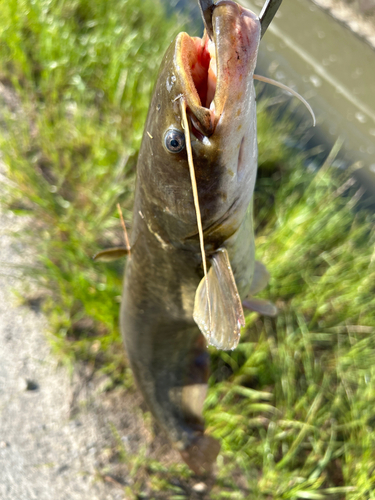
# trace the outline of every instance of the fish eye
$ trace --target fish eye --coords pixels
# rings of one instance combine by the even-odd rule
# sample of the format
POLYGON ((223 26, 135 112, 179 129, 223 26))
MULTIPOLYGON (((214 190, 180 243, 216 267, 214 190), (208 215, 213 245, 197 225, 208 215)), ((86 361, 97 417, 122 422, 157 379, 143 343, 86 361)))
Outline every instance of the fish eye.
POLYGON ((165 132, 164 141, 165 147, 168 152, 174 153, 178 153, 182 151, 185 147, 185 137, 183 132, 177 129, 170 129, 165 132))

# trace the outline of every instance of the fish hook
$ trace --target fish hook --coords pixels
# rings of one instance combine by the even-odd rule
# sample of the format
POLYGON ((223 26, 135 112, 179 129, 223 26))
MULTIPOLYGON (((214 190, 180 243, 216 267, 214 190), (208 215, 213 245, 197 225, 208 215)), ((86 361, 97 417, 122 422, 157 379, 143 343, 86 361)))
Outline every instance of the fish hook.
MULTIPOLYGON (((261 38, 262 38, 275 15, 281 4, 282 0, 266 0, 259 17, 261 25, 261 38)), ((213 40, 213 33, 212 14, 215 7, 215 4, 213 0, 198 0, 198 2, 200 9, 205 28, 210 39, 213 40)))

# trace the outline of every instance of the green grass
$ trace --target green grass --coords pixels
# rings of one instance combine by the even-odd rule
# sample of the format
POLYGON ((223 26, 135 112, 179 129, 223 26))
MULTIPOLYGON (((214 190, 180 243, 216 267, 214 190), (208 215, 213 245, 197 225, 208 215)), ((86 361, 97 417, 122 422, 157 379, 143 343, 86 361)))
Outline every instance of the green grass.
MULTIPOLYGON (((275 193, 274 216, 258 235, 258 256, 267 266, 273 278, 266 296, 279 304, 279 314, 275 320, 257 318, 254 314, 248 317, 248 328, 238 349, 232 354, 214 354, 218 375, 212 377, 213 386, 207 401, 207 418, 215 436, 220 437, 224 444, 223 462, 229 467, 250 474, 249 491, 257 498, 375 498, 374 488, 375 470, 373 406, 375 402, 375 393, 373 384, 375 353, 375 328, 374 305, 375 277, 373 215, 353 211, 355 199, 352 192, 339 196, 345 175, 332 173, 328 162, 316 175, 295 164, 288 178, 275 193), (232 373, 217 384, 221 370, 232 373)), ((225 474, 222 485, 230 488, 230 482, 225 474)), ((265 180, 260 178, 259 189, 265 180)))
MULTIPOLYGON (((375 499, 375 383, 375 298, 374 216, 356 207, 356 186, 350 186, 351 172, 342 173, 331 168, 334 152, 317 174, 306 168, 310 153, 298 153, 285 145, 294 132, 287 117, 278 121, 266 103, 260 103, 258 117, 260 170, 255 197, 257 236, 257 257, 267 265, 273 279, 263 296, 276 302, 280 313, 274 320, 249 314, 240 346, 232 353, 212 351, 212 373, 205 411, 208 430, 222 441, 217 478, 207 499, 375 499)), ((3 202, 17 214, 33 215, 33 227, 18 236, 35 250, 35 268, 27 270, 38 283, 51 326, 50 339, 59 358, 71 367, 77 360, 90 363, 111 376, 113 385, 120 384, 133 392, 132 377, 126 364, 118 329, 118 314, 123 262, 109 264, 92 262, 94 252, 122 241, 122 234, 115 203, 120 202, 130 227, 136 156, 153 82, 160 60, 174 33, 181 30, 181 20, 167 19, 158 5, 151 1, 83 1, 11 0, 1 2, 0 15, 1 81, 12 88, 19 103, 4 113, 0 147, 13 184, 7 187, 3 202)), ((143 498, 147 491, 150 498, 188 498, 192 482, 191 474, 183 464, 165 466, 149 456, 143 443, 137 453, 129 455, 123 448, 117 432, 113 430, 116 451, 134 485, 126 490, 127 498, 143 498)), ((152 434, 152 423, 146 418, 145 425, 152 434)))

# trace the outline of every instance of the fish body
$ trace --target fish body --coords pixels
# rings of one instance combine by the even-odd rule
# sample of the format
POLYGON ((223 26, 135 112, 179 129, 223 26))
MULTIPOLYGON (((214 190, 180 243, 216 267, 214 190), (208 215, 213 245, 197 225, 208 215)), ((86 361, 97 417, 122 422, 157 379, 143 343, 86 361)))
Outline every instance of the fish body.
POLYGON ((252 201, 257 169, 256 107, 253 77, 260 37, 260 23, 256 15, 231 1, 223 1, 215 6, 212 17, 214 40, 194 38, 181 32, 170 46, 164 58, 151 102, 138 160, 133 220, 130 242, 131 254, 126 265, 121 313, 121 330, 131 366, 138 385, 152 413, 189 466, 197 473, 209 470, 219 451, 219 442, 204 434, 202 408, 207 389, 209 361, 205 339, 193 318, 195 295, 203 276, 202 263, 186 149, 182 148, 184 131, 181 122, 180 99, 184 97, 187 107, 206 252, 209 260, 214 258, 218 251, 226 250, 240 298, 244 300, 251 288, 255 269, 252 201))

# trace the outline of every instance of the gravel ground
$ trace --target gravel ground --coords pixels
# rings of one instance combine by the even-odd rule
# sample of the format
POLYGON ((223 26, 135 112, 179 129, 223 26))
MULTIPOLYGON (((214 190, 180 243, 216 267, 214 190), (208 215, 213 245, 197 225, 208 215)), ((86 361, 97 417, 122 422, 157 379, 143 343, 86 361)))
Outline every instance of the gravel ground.
MULTIPOLYGON (((118 388, 109 392, 104 391, 109 381, 108 377, 100 375, 85 365, 77 365, 72 377, 65 368, 59 365, 47 341, 48 323, 43 314, 26 306, 18 305, 14 290, 20 291, 22 287, 22 275, 12 266, 31 261, 32 255, 21 252, 11 232, 20 231, 27 221, 8 212, 2 211, 0 206, 0 452, 0 500, 120 500, 128 498, 123 487, 132 487, 132 478, 129 472, 133 465, 120 460, 116 438, 121 437, 123 451, 130 457, 139 456, 140 449, 147 448, 147 456, 158 460, 165 465, 181 460, 177 452, 173 451, 164 435, 144 422, 145 406, 139 393, 118 388)), ((193 479, 187 489, 196 498, 194 491, 196 481, 193 479)), ((151 487, 146 478, 144 485, 144 493, 151 493, 151 487)))
MULTIPOLYGON (((125 499, 121 485, 102 475, 99 471, 119 472, 123 478, 127 476, 123 464, 110 463, 116 444, 110 427, 113 423, 125 439, 131 423, 143 428, 140 418, 136 422, 134 416, 122 419, 121 404, 116 408, 116 399, 124 399, 123 392, 120 397, 115 392, 109 397, 104 391, 107 380, 99 375, 86 372, 88 367, 78 366, 71 377, 66 368, 59 366, 47 340, 48 322, 35 303, 32 308, 20 304, 17 294, 22 295, 25 280, 17 266, 32 263, 33 257, 30 249, 25 248, 13 235, 31 221, 4 210, 0 207, 0 500, 88 500, 125 499)), ((22 120, 23 113, 15 94, 10 88, 0 83, 0 109, 6 107, 22 120)), ((6 168, 0 159, 0 190, 7 183, 6 168)), ((0 127, 6 132, 0 113, 0 127)))
POLYGON ((22 289, 22 282, 9 264, 20 264, 31 256, 17 257, 14 239, 8 234, 9 230, 20 231, 25 222, 14 215, 0 211, 0 258, 1 262, 0 287, 0 499, 5 500, 61 500, 86 499, 95 500, 124 498, 122 491, 112 489, 102 481, 96 480, 96 470, 100 453, 109 443, 107 423, 103 422, 100 397, 95 409, 90 405, 72 419, 71 414, 72 401, 79 385, 76 378, 72 380, 66 370, 58 366, 46 340, 47 321, 43 315, 24 306, 18 306, 12 288, 22 289))

